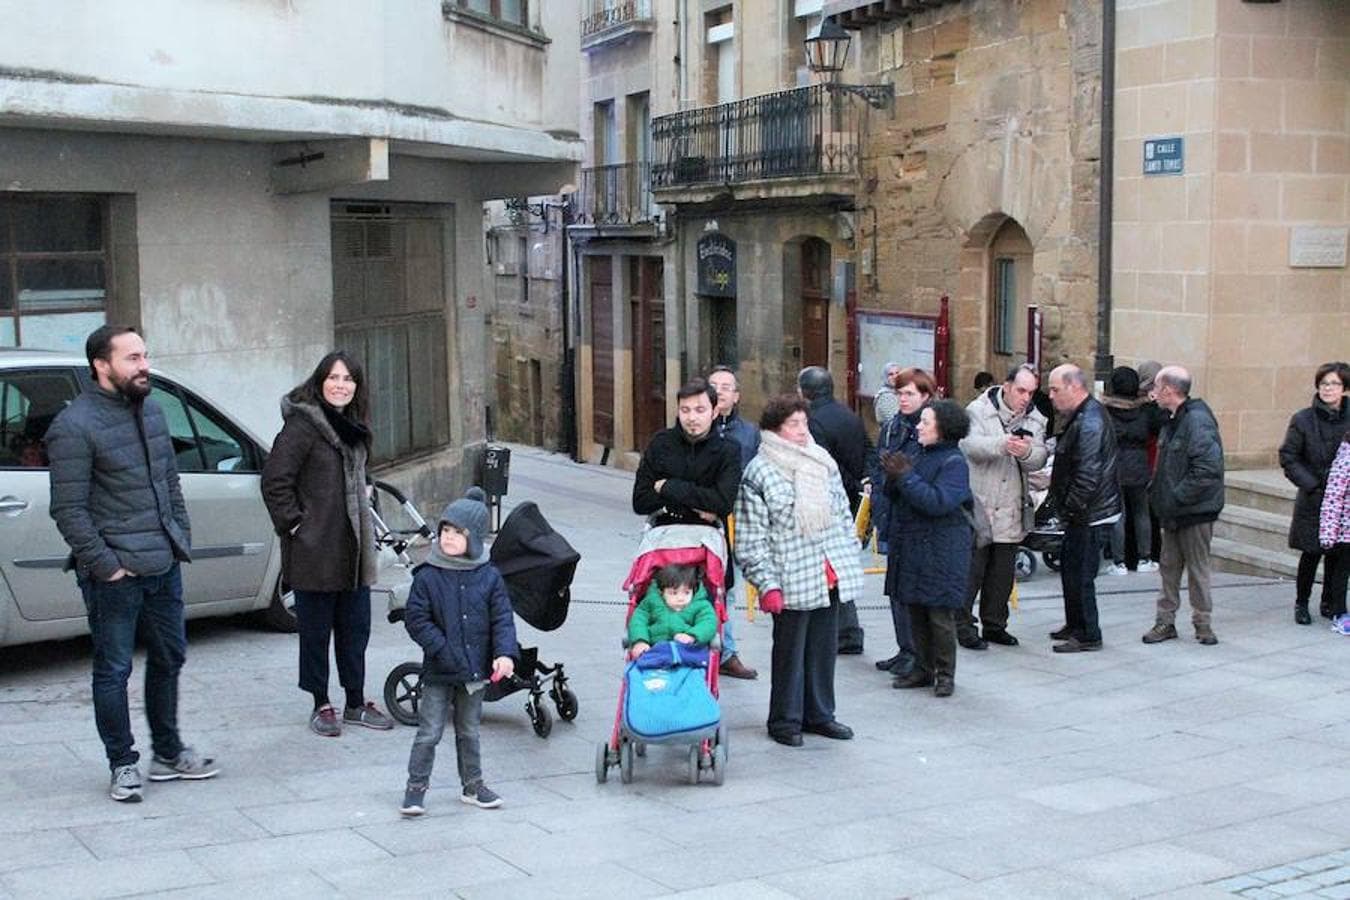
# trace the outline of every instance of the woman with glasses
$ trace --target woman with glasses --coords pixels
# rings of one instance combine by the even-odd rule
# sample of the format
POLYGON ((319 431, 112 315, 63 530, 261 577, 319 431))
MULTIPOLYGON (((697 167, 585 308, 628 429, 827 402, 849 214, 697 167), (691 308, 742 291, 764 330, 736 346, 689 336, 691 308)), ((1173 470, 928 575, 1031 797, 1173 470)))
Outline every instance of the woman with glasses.
MULTIPOLYGON (((1318 538, 1320 511, 1329 472, 1347 427, 1347 410, 1346 387, 1350 380, 1350 365, 1345 362, 1327 362, 1317 369, 1314 381, 1316 393, 1310 406, 1294 414, 1290 421, 1285 438, 1279 449, 1279 458, 1285 475, 1298 489, 1289 535, 1289 546, 1301 553, 1296 579, 1295 622, 1308 626, 1312 622, 1308 607, 1317 568, 1324 555, 1318 538)), ((1319 613, 1328 619, 1332 616, 1331 578, 1325 571, 1319 613)))

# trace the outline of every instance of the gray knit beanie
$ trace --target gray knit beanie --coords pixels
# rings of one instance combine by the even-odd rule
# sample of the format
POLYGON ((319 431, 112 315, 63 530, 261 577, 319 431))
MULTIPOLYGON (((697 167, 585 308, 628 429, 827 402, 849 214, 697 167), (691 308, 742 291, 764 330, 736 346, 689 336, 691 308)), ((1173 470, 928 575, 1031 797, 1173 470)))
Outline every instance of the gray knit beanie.
POLYGON ((467 551, 465 556, 472 560, 480 559, 484 553, 484 543, 489 533, 489 512, 485 504, 486 496, 482 490, 476 486, 468 489, 464 497, 454 501, 446 507, 439 520, 439 526, 450 525, 467 533, 467 551))

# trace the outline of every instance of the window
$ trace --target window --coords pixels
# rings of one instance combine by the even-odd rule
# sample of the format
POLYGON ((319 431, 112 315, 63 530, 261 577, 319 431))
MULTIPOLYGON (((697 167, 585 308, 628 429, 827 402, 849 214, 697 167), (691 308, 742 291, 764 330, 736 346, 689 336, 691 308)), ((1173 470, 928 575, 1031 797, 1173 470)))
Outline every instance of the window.
POLYGON ((86 333, 103 323, 109 285, 108 228, 108 201, 103 196, 0 193, 0 346, 58 347, 55 336, 71 330, 86 333))
POLYGON ((0 376, 0 468, 47 468, 48 462, 44 435, 54 419, 80 391, 73 371, 67 369, 9 371, 0 376))
POLYGON ((528 6, 528 0, 458 0, 457 4, 460 8, 494 18, 523 27, 529 27, 528 6))
POLYGON ((180 474, 223 472, 239 473, 260 471, 260 460, 252 443, 229 426, 214 412, 207 409, 203 402, 172 384, 156 379, 152 382, 151 398, 162 408, 175 453, 177 468, 180 474))
POLYGON ((618 140, 617 123, 614 100, 608 100, 593 104, 593 142, 595 165, 604 166, 617 164, 620 160, 620 148, 618 140))
POLYGON ((449 442, 448 368, 446 318, 446 234, 448 211, 430 205, 338 203, 332 205, 332 248, 336 344, 361 360, 366 370, 373 440, 372 463, 388 462, 441 446, 449 442))
POLYGON ((520 285, 520 303, 529 303, 530 261, 530 255, 529 238, 527 234, 523 234, 518 237, 518 252, 519 256, 518 273, 520 285))
POLYGON ((1015 261, 1010 258, 996 258, 994 262, 994 352, 1001 354, 1012 354, 1017 310, 1016 293, 1015 261))

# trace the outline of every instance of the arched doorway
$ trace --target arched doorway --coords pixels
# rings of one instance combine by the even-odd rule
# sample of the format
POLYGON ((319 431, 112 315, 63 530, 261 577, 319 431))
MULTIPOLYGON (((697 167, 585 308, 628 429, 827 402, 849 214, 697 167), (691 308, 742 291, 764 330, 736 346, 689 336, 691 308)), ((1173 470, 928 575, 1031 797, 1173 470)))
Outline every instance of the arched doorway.
POLYGON ((958 303, 964 307, 955 313, 953 386, 957 396, 965 396, 976 373, 981 370, 990 371, 998 380, 1014 365, 1028 359, 1027 309, 1034 303, 1034 248, 1022 224, 1004 213, 990 213, 981 219, 968 231, 966 244, 961 254, 961 271, 958 303))

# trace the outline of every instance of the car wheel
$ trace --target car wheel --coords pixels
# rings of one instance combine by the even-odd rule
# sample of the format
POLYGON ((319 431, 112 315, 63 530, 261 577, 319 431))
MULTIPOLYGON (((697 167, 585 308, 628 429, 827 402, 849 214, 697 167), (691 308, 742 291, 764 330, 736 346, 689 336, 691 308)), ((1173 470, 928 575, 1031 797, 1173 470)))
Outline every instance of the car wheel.
POLYGON ((278 577, 269 606, 259 613, 259 619, 267 627, 283 633, 293 633, 297 631, 297 623, 294 610, 294 592, 278 577))

